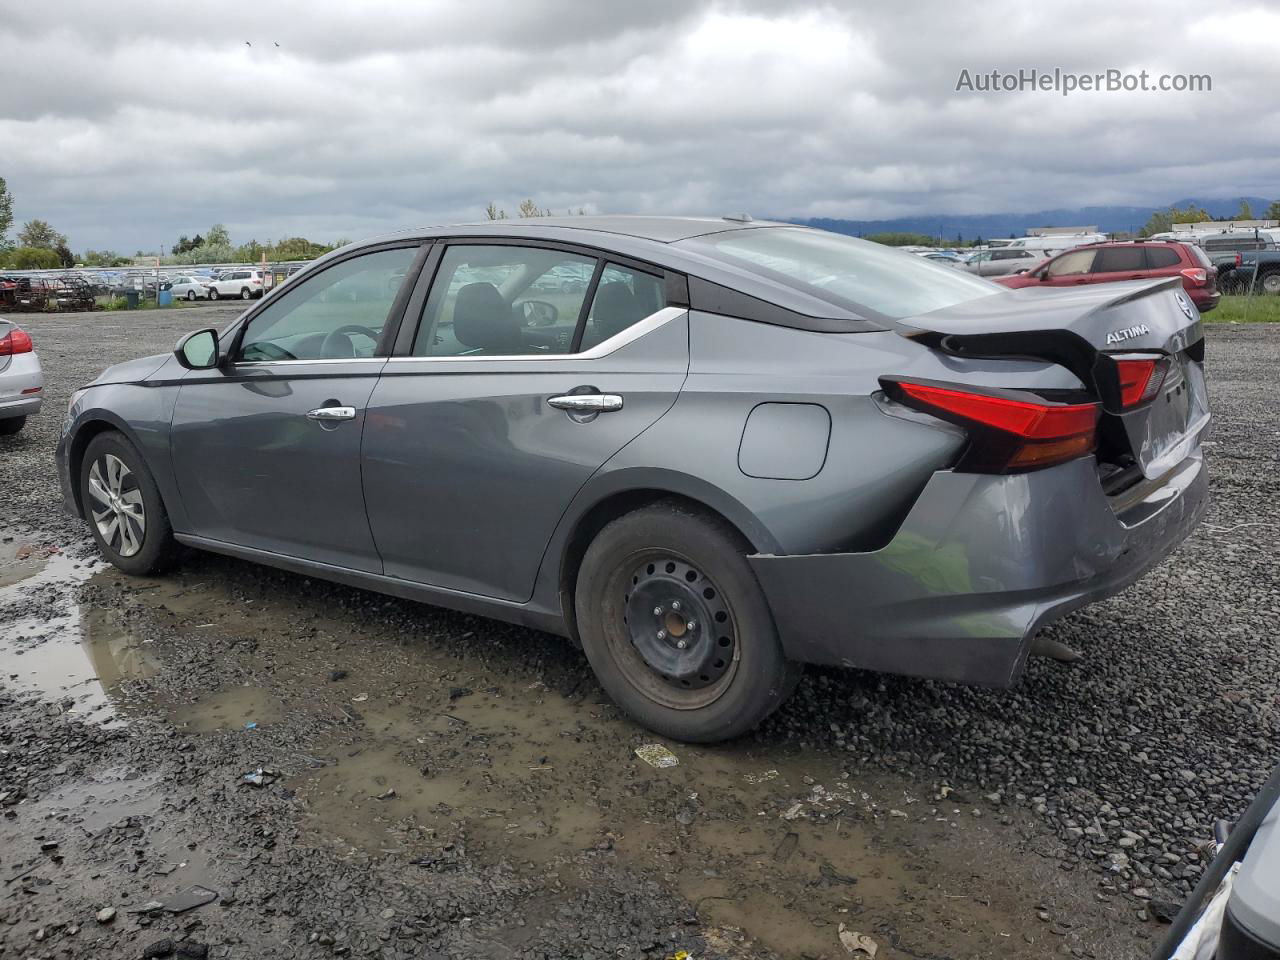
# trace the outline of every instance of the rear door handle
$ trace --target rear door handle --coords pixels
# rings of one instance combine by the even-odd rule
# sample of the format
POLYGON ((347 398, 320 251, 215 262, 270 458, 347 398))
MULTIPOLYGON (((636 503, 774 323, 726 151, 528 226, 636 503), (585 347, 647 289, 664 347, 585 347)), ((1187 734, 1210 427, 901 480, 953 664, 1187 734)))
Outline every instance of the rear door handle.
POLYGON ((619 395, 607 394, 571 394, 552 397, 546 401, 549 405, 558 409, 579 413, 595 413, 617 411, 623 409, 623 397, 619 395))
POLYGON ((305 414, 308 419, 325 423, 354 420, 356 416, 356 408, 348 406, 327 406, 314 409, 305 414))

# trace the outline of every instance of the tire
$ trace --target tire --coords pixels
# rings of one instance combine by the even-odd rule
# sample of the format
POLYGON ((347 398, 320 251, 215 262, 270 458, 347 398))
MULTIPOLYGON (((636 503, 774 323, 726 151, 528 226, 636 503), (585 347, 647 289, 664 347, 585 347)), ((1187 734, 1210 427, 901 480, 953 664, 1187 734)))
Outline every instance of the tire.
POLYGON ((219 291, 215 288, 210 288, 208 295, 208 299, 213 301, 220 299, 219 291))
POLYGON ((0 419, 0 436, 7 435, 15 435, 23 429, 27 419, 26 415, 0 419))
POLYGON ((240 292, 240 299, 244 300, 248 300, 252 298, 252 291, 247 287, 243 287, 240 292))
POLYGON ((617 705, 643 726, 673 739, 690 742, 713 742, 730 739, 751 730, 786 700, 798 681, 803 668, 786 660, 767 603, 745 556, 750 546, 726 523, 676 501, 663 501, 615 519, 601 530, 585 552, 575 592, 575 608, 581 643, 599 681, 617 705))
POLYGON ((188 290, 186 295, 186 299, 190 302, 194 302, 197 298, 196 292, 193 290, 188 290))
POLYGON ((1272 270, 1261 274, 1258 278, 1259 293, 1260 292, 1270 295, 1280 294, 1280 270, 1272 270))
POLYGON ((120 433, 109 430, 91 439, 81 462, 79 482, 82 506, 92 534, 105 558, 124 572, 133 575, 149 575, 168 569, 177 558, 178 548, 160 493, 144 460, 131 443, 120 433), (114 492, 121 509, 116 511, 93 488, 91 482, 110 495, 114 492), (121 536, 121 529, 127 529, 129 534, 121 536))

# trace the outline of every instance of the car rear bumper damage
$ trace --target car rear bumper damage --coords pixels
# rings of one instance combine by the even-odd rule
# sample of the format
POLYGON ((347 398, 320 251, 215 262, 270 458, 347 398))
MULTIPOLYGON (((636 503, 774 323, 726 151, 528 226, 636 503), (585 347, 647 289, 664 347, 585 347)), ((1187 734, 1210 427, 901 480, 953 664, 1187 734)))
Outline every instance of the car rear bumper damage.
POLYGON ((1007 477, 941 471, 934 474, 893 539, 884 548, 868 553, 791 556, 754 555, 749 559, 766 595, 788 656, 795 660, 986 685, 1009 686, 1020 678, 1036 631, 1082 605, 1113 595, 1145 573, 1191 533, 1207 505, 1208 474, 1198 450, 1158 481, 1143 485, 1138 496, 1107 498, 1098 482, 1094 460, 1087 457, 1050 469, 1007 477))

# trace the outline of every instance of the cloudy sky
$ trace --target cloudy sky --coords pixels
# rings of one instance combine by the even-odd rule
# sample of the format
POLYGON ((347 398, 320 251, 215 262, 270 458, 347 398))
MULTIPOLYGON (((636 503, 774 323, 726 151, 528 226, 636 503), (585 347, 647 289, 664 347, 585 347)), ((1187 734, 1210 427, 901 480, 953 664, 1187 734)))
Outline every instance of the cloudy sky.
POLYGON ((480 219, 489 199, 511 210, 526 195, 555 210, 853 217, 1018 211, 1091 204, 1165 203, 1181 197, 1280 196, 1280 7, 1232 0, 1151 5, 1143 17, 1118 3, 817 3, 762 0, 408 0, 380 3, 331 0, 207 4, 67 2, 9 4, 0 23, 0 169, 15 199, 15 220, 43 217, 70 236, 72 248, 150 249, 224 221, 236 242, 298 234, 321 240, 354 239, 404 226, 480 219), (1211 75, 1212 92, 956 92, 959 74, 1023 69, 1211 75))

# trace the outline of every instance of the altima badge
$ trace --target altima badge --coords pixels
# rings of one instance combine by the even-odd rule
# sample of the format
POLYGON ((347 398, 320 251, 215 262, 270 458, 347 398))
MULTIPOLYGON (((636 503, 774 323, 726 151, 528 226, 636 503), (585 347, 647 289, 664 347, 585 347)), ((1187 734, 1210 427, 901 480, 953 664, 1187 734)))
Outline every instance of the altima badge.
POLYGON ((1106 335, 1106 343, 1109 345, 1120 343, 1129 339, 1149 334, 1151 329, 1145 324, 1141 324, 1110 332, 1106 335))

